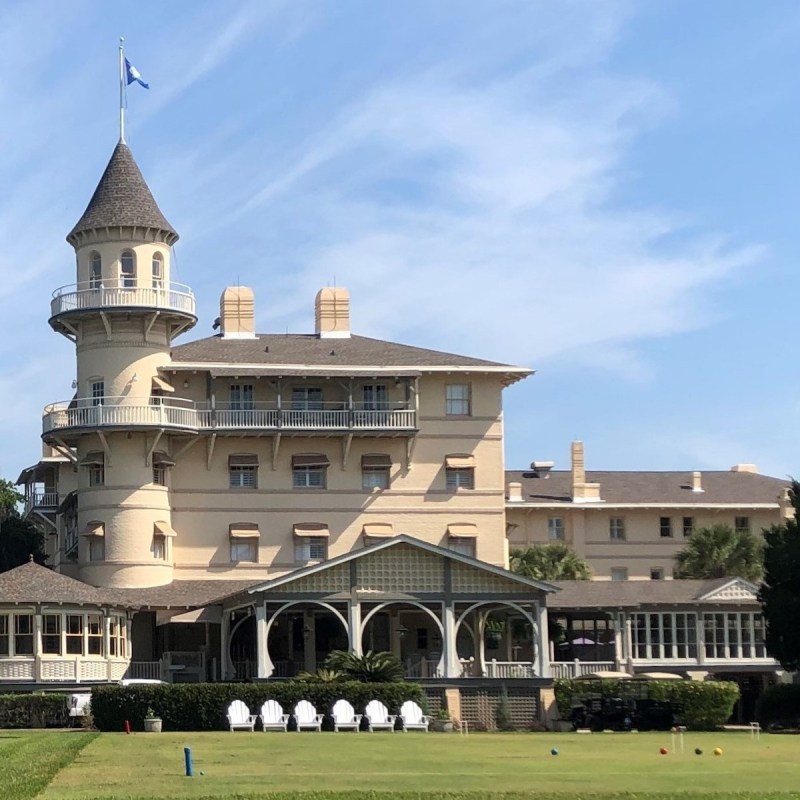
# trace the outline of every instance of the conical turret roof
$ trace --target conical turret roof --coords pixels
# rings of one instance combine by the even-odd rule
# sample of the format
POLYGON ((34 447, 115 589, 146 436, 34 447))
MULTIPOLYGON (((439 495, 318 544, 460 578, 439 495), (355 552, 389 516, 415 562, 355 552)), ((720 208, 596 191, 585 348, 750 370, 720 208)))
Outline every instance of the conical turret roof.
POLYGON ((167 243, 172 244, 179 236, 161 212, 135 161, 130 148, 121 140, 116 146, 110 160, 84 213, 68 235, 67 240, 74 245, 79 241, 79 233, 109 227, 132 226, 155 229, 164 232, 167 243))

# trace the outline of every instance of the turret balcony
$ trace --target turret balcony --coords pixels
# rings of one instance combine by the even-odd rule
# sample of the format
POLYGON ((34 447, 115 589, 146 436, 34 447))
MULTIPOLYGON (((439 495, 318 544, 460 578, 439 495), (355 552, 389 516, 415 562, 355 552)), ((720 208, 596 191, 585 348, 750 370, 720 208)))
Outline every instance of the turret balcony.
POLYGON ((308 434, 318 433, 327 434, 337 433, 363 435, 413 435, 416 431, 416 410, 408 407, 379 409, 358 404, 348 407, 337 404, 318 404, 313 408, 281 408, 277 403, 253 403, 243 407, 212 407, 206 403, 195 403, 177 398, 156 398, 144 403, 141 398, 118 397, 76 399, 52 404, 45 408, 43 418, 43 435, 64 431, 94 430, 100 428, 132 429, 141 428, 173 429, 201 433, 219 433, 249 431, 308 434))
POLYGON ((80 283, 60 287, 54 291, 51 302, 51 323, 68 315, 80 315, 86 312, 101 311, 126 311, 139 310, 169 312, 196 321, 194 294, 188 286, 176 283, 162 284, 153 286, 125 285, 123 280, 114 286, 91 282, 80 283))

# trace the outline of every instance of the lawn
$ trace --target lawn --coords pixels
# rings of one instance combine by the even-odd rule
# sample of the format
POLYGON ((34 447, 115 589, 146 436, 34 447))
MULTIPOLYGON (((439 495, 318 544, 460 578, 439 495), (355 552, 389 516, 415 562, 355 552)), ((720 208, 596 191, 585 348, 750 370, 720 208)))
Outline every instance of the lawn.
POLYGON ((671 747, 670 734, 475 734, 465 737, 454 734, 395 734, 168 733, 162 734, 101 734, 79 753, 39 797, 45 800, 71 800, 97 798, 238 798, 304 797, 318 799, 355 797, 373 800, 401 800, 445 798, 541 797, 584 798, 601 794, 608 798, 683 797, 796 798, 800 780, 800 739, 786 736, 765 736, 752 741, 748 733, 686 734, 686 753, 658 754, 661 746, 671 747), (193 747, 196 776, 184 778, 183 746, 193 747), (724 748, 721 757, 711 754, 716 746, 724 748), (694 747, 703 748, 704 755, 694 755, 694 747), (549 753, 554 745, 560 752, 556 757, 549 753))

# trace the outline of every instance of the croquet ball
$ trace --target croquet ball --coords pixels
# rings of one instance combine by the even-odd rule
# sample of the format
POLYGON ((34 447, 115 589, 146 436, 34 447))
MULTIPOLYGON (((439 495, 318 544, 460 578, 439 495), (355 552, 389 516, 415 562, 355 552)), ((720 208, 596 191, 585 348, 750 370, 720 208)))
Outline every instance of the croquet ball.
POLYGON ((718 747, 713 750, 714 755, 719 756, 723 754, 722 748, 718 747))
POLYGON ((703 754, 703 750, 699 747, 694 749, 694 751, 696 755, 701 755, 703 754))
POLYGON ((660 755, 664 755, 668 754, 668 749, 665 747, 661 747, 659 751, 660 755))
POLYGON ((558 748, 552 747, 554 748, 551 748, 550 752, 552 756, 556 756, 559 755, 559 751, 558 748))
POLYGON ((202 776, 206 775, 205 774, 205 772, 201 770, 199 774, 202 776))

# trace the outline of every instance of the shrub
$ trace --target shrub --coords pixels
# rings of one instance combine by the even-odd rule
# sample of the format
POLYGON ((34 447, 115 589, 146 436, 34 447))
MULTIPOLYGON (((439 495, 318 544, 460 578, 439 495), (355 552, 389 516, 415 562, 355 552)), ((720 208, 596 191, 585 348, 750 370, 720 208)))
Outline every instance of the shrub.
POLYGON ((756 708, 756 717, 761 726, 767 729, 791 728, 795 729, 800 728, 800 684, 780 684, 767 688, 759 698, 756 708))
POLYGON ((503 731, 510 731, 515 729, 512 721, 508 695, 505 685, 503 686, 501 692, 495 711, 495 723, 498 730, 503 731))
POLYGON ((404 681, 404 668, 397 656, 390 652, 379 652, 369 651, 363 654, 359 654, 335 649, 328 657, 325 662, 325 667, 329 670, 339 673, 347 680, 375 683, 387 683, 404 681))
POLYGON ((63 694, 26 693, 0 695, 0 728, 42 728, 65 727, 69 720, 67 696, 63 694))
POLYGON ((367 703, 374 698, 382 701, 392 713, 397 713, 404 700, 414 700, 422 705, 425 700, 422 688, 416 684, 402 682, 386 684, 352 682, 330 683, 316 683, 305 680, 246 684, 223 683, 107 686, 95 688, 92 693, 92 710, 96 726, 103 731, 122 731, 127 719, 133 730, 142 730, 144 717, 150 707, 162 719, 163 731, 227 730, 226 709, 233 700, 242 700, 256 715, 266 700, 275 698, 288 714, 300 699, 308 700, 322 713, 329 714, 332 703, 341 698, 347 699, 358 713, 362 713, 367 703))

